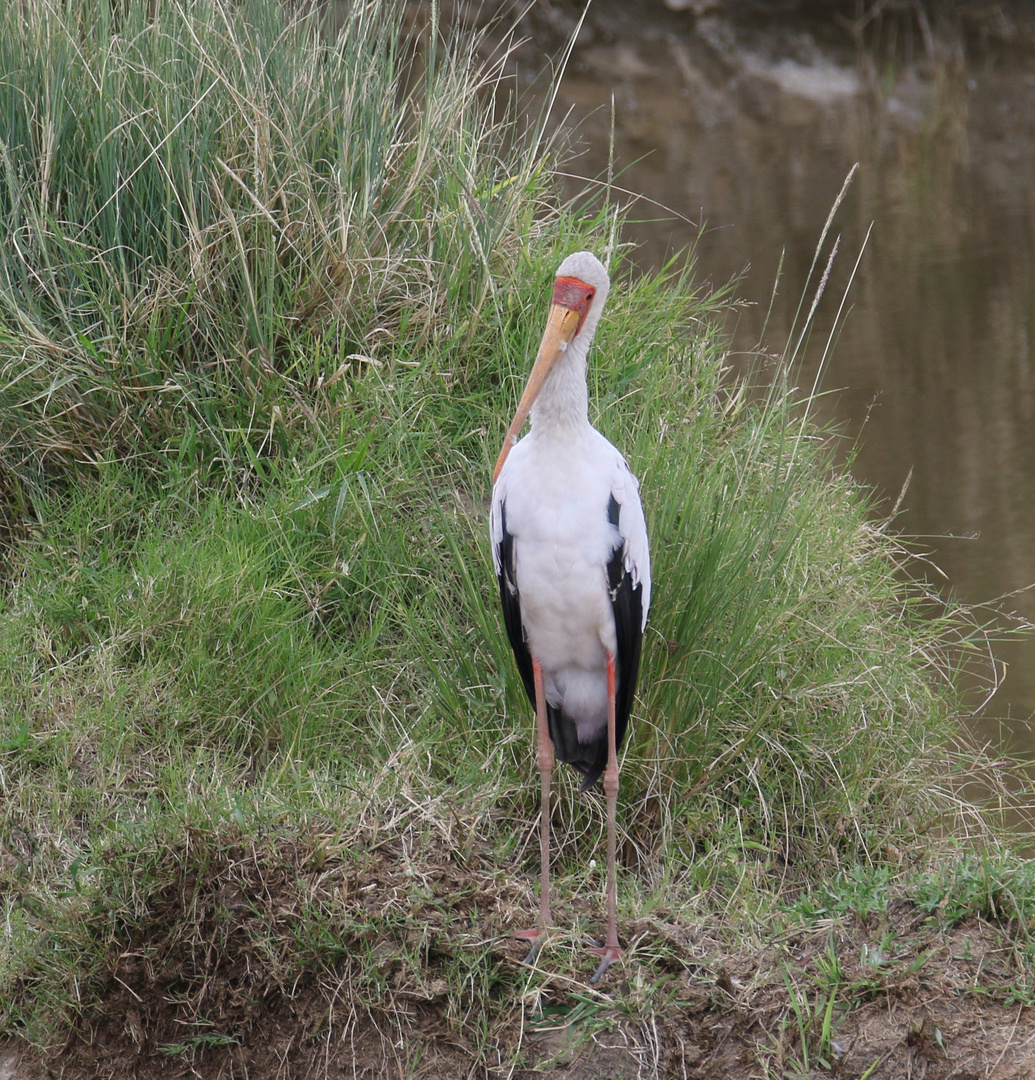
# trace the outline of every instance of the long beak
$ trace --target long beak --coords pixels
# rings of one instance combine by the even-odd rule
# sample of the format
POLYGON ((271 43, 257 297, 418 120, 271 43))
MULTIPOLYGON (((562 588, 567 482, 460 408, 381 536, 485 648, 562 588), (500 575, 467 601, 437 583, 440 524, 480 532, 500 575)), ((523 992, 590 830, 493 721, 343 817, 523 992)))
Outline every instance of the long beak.
POLYGON ((540 391, 547 376, 581 326, 584 313, 556 303, 551 306, 547 323, 529 378, 504 441, 493 475, 494 485, 512 447, 516 444, 521 429, 534 402, 540 391))

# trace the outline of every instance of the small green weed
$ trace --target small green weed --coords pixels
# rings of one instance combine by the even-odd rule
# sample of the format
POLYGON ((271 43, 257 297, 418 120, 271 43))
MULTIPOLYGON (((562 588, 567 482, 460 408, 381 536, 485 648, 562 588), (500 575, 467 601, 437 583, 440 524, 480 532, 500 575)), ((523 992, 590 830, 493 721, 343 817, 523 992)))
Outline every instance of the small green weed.
POLYGON ((788 907, 788 911, 808 921, 813 921, 826 917, 853 914, 864 920, 885 912, 892 894, 893 884, 898 876, 891 866, 858 864, 833 880, 825 883, 818 889, 803 895, 788 907))
POLYGON ((788 1014, 782 1022, 775 1043, 767 1049, 761 1061, 767 1076, 778 1077, 782 1080, 807 1079, 817 1069, 830 1070, 834 1061, 833 1021, 839 986, 835 985, 817 989, 811 1001, 808 991, 795 980, 785 966, 781 971, 789 1002, 788 1014))
POLYGON ((987 851, 976 854, 964 854, 943 864, 935 871, 919 877, 912 891, 916 903, 942 925, 953 927, 970 918, 979 918, 998 923, 1016 922, 1027 928, 1035 916, 1035 866, 1028 860, 1017 859, 1007 850, 999 852, 987 851))
POLYGON ((238 1038, 216 1032, 198 1034, 179 1042, 162 1044, 156 1047, 157 1052, 168 1057, 186 1057, 192 1060, 200 1049, 236 1045, 240 1042, 238 1038))

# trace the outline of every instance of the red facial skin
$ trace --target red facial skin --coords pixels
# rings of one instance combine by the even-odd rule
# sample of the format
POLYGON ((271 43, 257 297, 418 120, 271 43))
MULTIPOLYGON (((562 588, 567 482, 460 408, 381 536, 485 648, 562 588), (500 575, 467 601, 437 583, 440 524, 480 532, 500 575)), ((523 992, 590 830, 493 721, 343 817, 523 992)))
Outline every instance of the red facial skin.
POLYGON ((554 284, 553 303, 579 314, 579 321, 574 336, 580 332, 592 301, 595 295, 595 288, 577 278, 571 277, 557 277, 554 284))

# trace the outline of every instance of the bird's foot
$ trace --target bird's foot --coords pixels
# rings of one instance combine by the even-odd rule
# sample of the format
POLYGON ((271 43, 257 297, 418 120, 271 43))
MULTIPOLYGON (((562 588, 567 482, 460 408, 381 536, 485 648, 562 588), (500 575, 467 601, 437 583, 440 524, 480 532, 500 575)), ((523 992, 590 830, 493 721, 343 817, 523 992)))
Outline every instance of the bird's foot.
POLYGON ((530 951, 522 962, 528 966, 534 963, 542 946, 546 939, 547 935, 545 931, 539 928, 513 931, 510 936, 515 939, 530 942, 530 951))
POLYGON ((599 946, 595 945, 590 947, 588 951, 602 959, 593 976, 589 980, 591 985, 597 984, 611 965, 622 957, 623 951, 620 946, 599 946))

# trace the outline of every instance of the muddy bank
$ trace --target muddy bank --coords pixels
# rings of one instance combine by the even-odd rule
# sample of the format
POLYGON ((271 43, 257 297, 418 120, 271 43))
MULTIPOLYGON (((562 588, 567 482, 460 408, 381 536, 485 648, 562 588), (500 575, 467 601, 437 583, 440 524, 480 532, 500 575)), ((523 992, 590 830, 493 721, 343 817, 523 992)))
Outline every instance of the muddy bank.
POLYGON ((886 896, 868 915, 815 912, 802 922, 792 915, 770 941, 741 941, 660 910, 624 924, 627 955, 597 990, 571 972, 591 968, 578 940, 558 932, 527 977, 520 961, 526 947, 508 937, 517 910, 531 902, 524 889, 502 881, 496 860, 479 857, 460 867, 452 850, 432 838, 419 853, 391 839, 313 866, 300 848, 275 853, 231 847, 200 876, 185 876, 110 957, 110 968, 93 973, 106 987, 69 1027, 64 1044, 41 1053, 11 1044, 0 1048, 2 1080, 214 1078, 409 1077, 415 1080, 504 1077, 526 1080, 547 1073, 578 1080, 673 1078, 752 1080, 767 1077, 963 1080, 1021 1080, 1035 1074, 1035 1011, 1024 1005, 1026 970, 1005 905, 980 915, 953 910, 957 898, 886 896), (329 891, 349 898, 357 913, 356 932, 326 944, 337 960, 286 982, 249 931, 263 919, 290 920, 329 891), (475 971, 494 973, 482 997, 475 971), (468 990, 455 977, 459 968, 472 971, 468 990))

